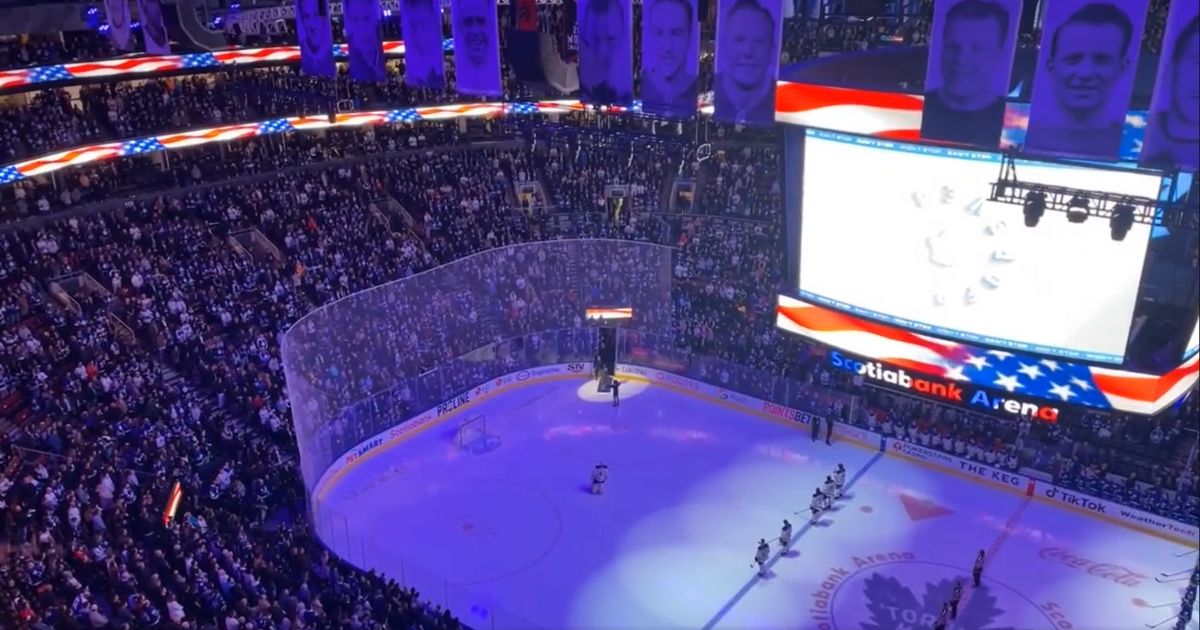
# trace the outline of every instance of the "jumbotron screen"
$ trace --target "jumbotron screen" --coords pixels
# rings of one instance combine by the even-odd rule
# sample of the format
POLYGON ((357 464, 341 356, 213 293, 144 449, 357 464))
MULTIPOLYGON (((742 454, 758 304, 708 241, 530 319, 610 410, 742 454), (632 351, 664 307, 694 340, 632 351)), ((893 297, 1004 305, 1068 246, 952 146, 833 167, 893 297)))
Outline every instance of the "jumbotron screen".
MULTIPOLYGON (((1085 361, 1120 364, 1124 358, 1150 234, 1150 226, 1136 223, 1121 242, 1112 239, 1108 220, 1095 218, 1071 224, 1063 212, 1047 212, 1036 227, 1025 227, 1021 206, 986 201, 1000 168, 1000 154, 940 148, 808 129, 804 135, 798 268, 798 296, 817 304, 926 333, 968 342, 1085 361)), ((1159 197, 1162 177, 1144 172, 1017 161, 1017 176, 1020 181, 1147 197, 1159 197)))

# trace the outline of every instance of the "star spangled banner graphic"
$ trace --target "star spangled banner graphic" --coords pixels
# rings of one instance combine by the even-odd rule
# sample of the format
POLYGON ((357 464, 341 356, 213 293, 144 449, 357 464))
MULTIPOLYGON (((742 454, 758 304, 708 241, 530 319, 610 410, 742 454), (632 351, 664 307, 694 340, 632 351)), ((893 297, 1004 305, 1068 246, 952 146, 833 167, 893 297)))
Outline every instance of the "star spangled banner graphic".
MULTIPOLYGON (((311 116, 298 116, 237 124, 84 146, 56 152, 36 158, 0 167, 0 185, 74 166, 164 150, 175 150, 217 142, 226 142, 258 136, 291 131, 322 130, 333 126, 349 127, 401 122, 413 123, 423 120, 448 120, 464 118, 580 112, 588 108, 576 100, 551 100, 547 101, 506 103, 501 102, 452 104, 393 110, 363 111, 337 114, 332 124, 327 115, 311 116)), ((629 110, 622 108, 611 108, 608 113, 619 114, 629 110)))
POLYGON ((864 319, 781 295, 777 307, 777 327, 851 353, 917 372, 1028 398, 1049 400, 1057 403, 1151 415, 1172 404, 1195 384, 1200 373, 1200 355, 1195 355, 1165 375, 1154 375, 1104 368, 963 344, 927 336, 864 319))

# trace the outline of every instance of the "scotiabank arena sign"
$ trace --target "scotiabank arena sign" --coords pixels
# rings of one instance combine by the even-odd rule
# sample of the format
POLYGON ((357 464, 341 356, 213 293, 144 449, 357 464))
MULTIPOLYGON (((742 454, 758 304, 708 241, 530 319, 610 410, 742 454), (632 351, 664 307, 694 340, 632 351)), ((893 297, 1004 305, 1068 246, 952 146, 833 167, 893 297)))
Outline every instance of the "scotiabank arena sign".
POLYGON ((874 384, 928 397, 941 402, 977 410, 996 411, 1017 416, 1026 416, 1049 422, 1056 422, 1061 411, 1055 406, 1013 398, 968 384, 921 375, 912 374, 902 368, 889 366, 877 361, 864 361, 835 351, 830 354, 830 362, 836 368, 862 375, 867 380, 874 384))

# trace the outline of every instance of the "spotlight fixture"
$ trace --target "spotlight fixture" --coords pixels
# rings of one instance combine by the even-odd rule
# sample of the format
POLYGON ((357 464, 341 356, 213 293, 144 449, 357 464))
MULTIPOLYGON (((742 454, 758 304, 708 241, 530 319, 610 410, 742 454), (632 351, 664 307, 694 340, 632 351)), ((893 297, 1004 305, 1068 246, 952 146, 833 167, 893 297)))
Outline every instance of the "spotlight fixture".
POLYGON ((1085 197, 1079 196, 1075 196, 1068 202, 1067 217, 1070 223, 1083 223, 1088 217, 1088 209, 1091 202, 1085 197))
POLYGON ((1044 215, 1046 208, 1046 197, 1045 193, 1039 190, 1034 190, 1027 193, 1025 197, 1024 207, 1025 225, 1028 227, 1036 227, 1040 219, 1044 215))
POLYGON ((1122 241, 1128 233, 1134 222, 1134 207, 1126 202, 1122 202, 1113 206, 1110 222, 1111 236, 1114 241, 1122 241))

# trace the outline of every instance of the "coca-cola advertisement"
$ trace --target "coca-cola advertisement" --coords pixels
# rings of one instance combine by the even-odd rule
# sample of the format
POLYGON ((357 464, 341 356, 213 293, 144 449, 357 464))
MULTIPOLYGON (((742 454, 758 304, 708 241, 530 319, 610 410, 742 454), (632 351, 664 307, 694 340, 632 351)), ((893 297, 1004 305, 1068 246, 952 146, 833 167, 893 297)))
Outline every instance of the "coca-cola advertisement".
POLYGON ((1139 586, 1148 576, 1141 574, 1121 565, 1109 563, 1104 563, 1081 556, 1068 549, 1057 547, 1040 549, 1039 554, 1041 558, 1063 564, 1088 575, 1114 582, 1121 585, 1130 587, 1139 586))

